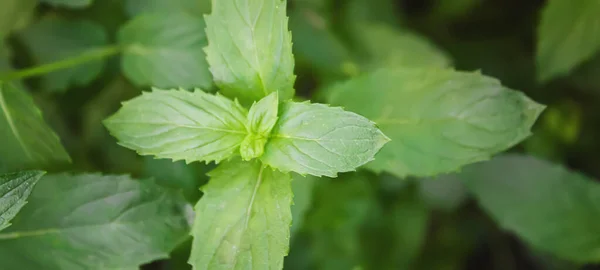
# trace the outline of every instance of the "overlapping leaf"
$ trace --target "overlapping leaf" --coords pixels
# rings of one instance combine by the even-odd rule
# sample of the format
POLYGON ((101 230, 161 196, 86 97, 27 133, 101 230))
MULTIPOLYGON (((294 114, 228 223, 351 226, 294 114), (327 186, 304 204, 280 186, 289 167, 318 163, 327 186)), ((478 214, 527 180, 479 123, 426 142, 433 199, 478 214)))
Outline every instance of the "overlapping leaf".
POLYGON ((466 167, 462 176, 466 179, 467 186, 477 198, 481 206, 504 228, 515 233, 534 247, 565 259, 580 262, 600 262, 600 235, 597 221, 600 216, 600 184, 583 175, 532 157, 517 155, 504 155, 487 162, 466 167))
POLYGON ((257 161, 247 162, 236 159, 222 164, 210 174, 211 179, 207 185, 201 189, 205 194, 196 206, 196 219, 192 233, 194 239, 190 263, 195 269, 212 269, 217 270, 224 269, 282 269, 284 257, 287 253, 289 243, 291 218, 290 205, 292 201, 291 176, 267 168, 257 161))
POLYGON ((548 2, 542 13, 541 20, 538 30, 538 35, 536 59, 537 67, 537 76, 540 81, 546 81, 554 77, 568 74, 574 68, 590 58, 600 51, 600 16, 600 1, 594 0, 580 0, 576 1, 568 0, 553 0, 548 2))
POLYGON ((137 269, 139 265, 160 258, 166 258, 171 250, 186 237, 189 229, 189 222, 186 217, 186 211, 192 211, 182 197, 148 181, 143 182, 133 180, 126 176, 104 176, 93 174, 75 175, 61 174, 43 177, 29 198, 29 202, 13 221, 13 225, 0 233, 0 257, 3 269, 37 269, 60 270, 91 269, 137 269))
POLYGON ((456 170, 464 165, 487 159, 494 154, 507 149, 529 136, 531 127, 544 107, 531 100, 521 93, 503 87, 497 80, 475 73, 469 73, 438 69, 405 68, 392 70, 381 70, 358 77, 329 89, 329 103, 343 106, 373 120, 391 140, 368 166, 376 172, 387 171, 401 177, 408 175, 427 176, 456 170))
POLYGON ((340 172, 353 171, 358 167, 372 160, 374 156, 389 139, 368 119, 352 112, 348 112, 338 108, 320 104, 285 102, 280 107, 279 119, 265 148, 265 152, 261 159, 265 164, 285 172, 291 171, 303 174, 334 177, 340 172))
POLYGON ((0 147, 0 171, 10 171, 25 168, 46 168, 51 165, 66 163, 70 162, 70 158, 61 144, 57 136, 48 126, 44 121, 40 111, 35 105, 31 97, 23 90, 18 88, 12 84, 4 83, 0 82, 0 141, 2 141, 2 147, 0 147))
MULTIPOLYGON (((76 57, 83 53, 92 51, 106 45, 108 39, 104 29, 100 26, 90 21, 72 21, 55 17, 46 17, 23 30, 19 35, 34 57, 38 64, 47 64, 71 58, 76 57)), ((104 61, 98 60, 75 66, 66 69, 62 69, 47 73, 42 78, 42 82, 48 91, 64 91, 71 86, 83 86, 89 83, 97 77, 101 72, 104 66, 104 61)))
POLYGON ((277 117, 279 102, 277 92, 273 92, 258 102, 253 104, 248 114, 248 127, 249 133, 240 147, 240 152, 243 160, 248 160, 262 156, 265 145, 273 128, 277 121, 277 117))
POLYGON ((207 57, 215 82, 227 96, 239 98, 245 104, 249 104, 275 91, 279 91, 280 99, 285 100, 291 98, 294 93, 293 85, 295 80, 291 36, 288 30, 288 20, 285 14, 287 5, 285 0, 232 0, 228 1, 213 1, 212 12, 206 19, 207 26, 206 31, 209 43, 206 49, 207 57))
POLYGON ((240 145, 247 134, 246 123, 247 111, 238 103, 219 95, 208 94, 198 90, 191 92, 183 90, 164 90, 154 89, 154 92, 145 92, 140 96, 123 103, 123 107, 119 111, 104 122, 111 134, 116 137, 121 145, 137 151, 140 155, 153 155, 160 158, 169 158, 175 160, 185 160, 189 163, 195 161, 217 162, 230 157, 238 151, 240 145))
POLYGON ((23 171, 14 173, 0 174, 0 231, 10 226, 10 222, 20 210, 27 202, 27 200, 33 188, 44 172, 40 171, 23 171))
POLYGON ((137 85, 167 88, 174 87, 193 88, 197 87, 207 90, 211 87, 212 82, 203 48, 208 44, 204 30, 205 26, 204 20, 200 17, 181 12, 163 14, 145 14, 138 16, 124 26, 118 33, 119 43, 125 48, 122 58, 122 66, 124 74, 137 85))

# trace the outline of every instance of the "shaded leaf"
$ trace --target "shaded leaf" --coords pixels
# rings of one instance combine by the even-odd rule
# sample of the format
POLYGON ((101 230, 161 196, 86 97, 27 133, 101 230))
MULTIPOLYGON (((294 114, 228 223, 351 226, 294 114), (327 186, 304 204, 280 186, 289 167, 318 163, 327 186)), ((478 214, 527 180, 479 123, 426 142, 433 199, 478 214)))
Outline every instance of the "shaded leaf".
POLYGON ((0 147, 0 171, 9 171, 26 168, 47 168, 52 165, 66 163, 70 162, 70 158, 61 144, 59 139, 53 131, 47 126, 40 112, 27 92, 11 84, 0 82, 0 141, 2 141, 2 147, 0 147))
POLYGON ((199 17, 210 12, 211 2, 210 0, 126 0, 125 5, 127 13, 131 16, 135 16, 144 13, 174 13, 185 12, 190 15, 199 17))
POLYGON ((13 221, 13 225, 0 233, 0 259, 3 263, 3 269, 46 269, 50 270, 91 269, 135 269, 141 264, 161 258, 166 258, 171 250, 186 238, 189 228, 186 212, 191 210, 182 197, 150 182, 135 181, 126 176, 103 176, 96 174, 69 175, 65 174, 45 176, 32 193, 27 204, 13 221))
POLYGON ((212 12, 206 19, 209 44, 206 50, 208 62, 215 81, 226 96, 239 98, 243 104, 249 104, 275 91, 279 91, 281 100, 286 100, 292 98, 294 94, 293 84, 295 80, 291 36, 288 30, 288 20, 285 13, 287 4, 285 0, 233 0, 229 1, 213 1, 212 12))
MULTIPOLYGON (((44 17, 44 18, 20 32, 19 36, 25 45, 30 51, 38 64, 47 64, 79 56, 83 53, 99 49, 107 44, 107 35, 102 27, 90 21, 72 21, 55 17, 44 17)), ((72 86, 84 86, 93 81, 101 72, 104 66, 104 61, 99 59, 98 60, 89 62, 64 69, 58 70, 44 74, 41 79, 45 89, 49 91, 64 91, 72 86)))
POLYGON ((576 1, 568 0, 554 0, 548 2, 541 15, 541 20, 537 32, 538 36, 536 57, 537 69, 537 76, 539 81, 543 82, 555 77, 568 74, 572 69, 589 59, 600 50, 600 18, 598 15, 600 12, 600 1, 594 0, 580 0, 576 1))
POLYGON ((91 5, 93 0, 40 0, 40 2, 42 2, 50 4, 56 6, 76 8, 83 8, 88 6, 91 5))
POLYGON ((324 104, 287 102, 281 105, 279 119, 265 148, 265 152, 261 159, 265 164, 285 172, 292 171, 301 174, 309 174, 317 176, 327 176, 334 177, 340 172, 353 171, 358 167, 372 160, 374 155, 390 140, 368 119, 357 114, 345 111, 337 107, 330 107, 324 104))
POLYGON ((28 23, 32 16, 36 6, 37 2, 36 0, 2 0, 0 3, 0 40, 6 36, 12 31, 16 29, 20 29, 28 23))
POLYGON ((384 133, 393 140, 376 156, 375 161, 367 165, 376 172, 387 171, 401 177, 408 175, 429 176, 457 170, 463 165, 487 159, 492 155, 505 150, 529 136, 531 127, 544 108, 521 93, 509 89, 501 85, 497 80, 479 74, 440 69, 403 68, 392 70, 381 70, 367 74, 337 85, 329 90, 329 103, 342 106, 374 120, 384 133))
POLYGON ((212 82, 203 48, 208 44, 204 30, 205 24, 203 19, 183 13, 171 13, 169 14, 144 14, 136 17, 121 28, 118 34, 119 43, 125 47, 122 58, 122 66, 124 74, 137 85, 163 88, 180 87, 188 89, 199 87, 206 91, 211 88, 212 82))
POLYGON ((205 194, 196 206, 196 219, 192 233, 194 238, 190 263, 195 269, 282 269, 284 256, 287 255, 290 235, 289 228, 292 217, 290 210, 292 199, 291 176, 267 168, 257 161, 247 162, 236 159, 222 164, 208 175, 212 178, 207 185, 201 189, 205 194))
POLYGON ((498 157, 488 162, 466 167, 462 175, 468 187, 478 200, 481 206, 505 229, 513 232, 537 249, 550 252, 561 258, 579 262, 600 262, 600 237, 597 220, 600 215, 600 185, 582 174, 570 171, 562 167, 531 157, 512 154, 498 157))
POLYGON ((309 210, 312 204, 313 196, 313 190, 315 185, 319 179, 319 178, 310 175, 304 177, 297 174, 293 174, 292 180, 293 202, 291 207, 292 219, 292 225, 290 230, 293 238, 293 235, 302 228, 306 214, 309 210))
POLYGON ((123 107, 115 114, 104 121, 106 127, 122 146, 135 150, 141 155, 153 155, 159 158, 167 158, 175 160, 184 160, 188 163, 195 161, 216 162, 229 158, 237 152, 240 145, 247 134, 246 125, 246 119, 247 111, 239 104, 220 95, 207 94, 198 89, 193 92, 182 90, 162 90, 154 88, 152 92, 145 92, 140 96, 123 103, 123 107))
POLYGON ((0 231, 10 226, 10 222, 27 202, 27 199, 35 185, 45 172, 41 171, 24 171, 15 173, 0 174, 0 231))

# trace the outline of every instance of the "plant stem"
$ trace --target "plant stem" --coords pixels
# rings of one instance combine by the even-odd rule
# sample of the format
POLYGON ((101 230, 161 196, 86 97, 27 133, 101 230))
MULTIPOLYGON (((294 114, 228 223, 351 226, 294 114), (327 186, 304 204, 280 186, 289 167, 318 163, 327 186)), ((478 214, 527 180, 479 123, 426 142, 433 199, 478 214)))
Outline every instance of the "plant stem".
POLYGON ((95 61, 120 53, 122 51, 122 47, 114 45, 91 50, 85 52, 75 57, 70 58, 26 69, 0 74, 0 80, 4 81, 8 81, 27 78, 41 75, 59 70, 68 68, 83 64, 88 62, 95 61))

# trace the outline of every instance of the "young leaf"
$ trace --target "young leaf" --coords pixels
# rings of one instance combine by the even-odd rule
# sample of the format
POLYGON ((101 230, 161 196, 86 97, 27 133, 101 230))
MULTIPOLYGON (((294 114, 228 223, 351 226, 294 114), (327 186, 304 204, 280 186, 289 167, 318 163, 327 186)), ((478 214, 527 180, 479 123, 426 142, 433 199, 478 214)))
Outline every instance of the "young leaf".
POLYGON ((123 107, 119 111, 104 122, 108 130, 118 139, 120 144, 136 151, 141 155, 153 155, 159 158, 169 158, 175 160, 184 160, 188 163, 195 161, 217 162, 230 157, 237 152, 238 148, 247 134, 246 125, 246 110, 238 103, 230 100, 220 95, 207 94, 198 89, 193 92, 182 90, 166 90, 154 89, 153 92, 145 92, 140 96, 123 103, 123 107))
MULTIPOLYGON (((31 52, 33 56, 39 64, 46 64, 78 56, 83 53, 97 49, 107 44, 107 35, 102 27, 90 21, 70 21, 54 17, 46 17, 20 32, 19 36, 31 52)), ((42 82, 46 90, 51 91, 64 91, 71 86, 83 86, 94 80, 101 72, 104 66, 104 61, 98 60, 73 67, 59 70, 45 74, 42 78, 42 82)))
POLYGON ((15 173, 0 174, 0 231, 10 226, 10 222, 26 203, 29 196, 33 188, 37 182, 45 172, 41 171, 23 171, 15 173))
POLYGON ((209 174, 212 180, 202 189, 205 194, 196 206, 196 218, 192 232, 194 239, 190 262, 194 269, 282 269, 284 256, 287 255, 290 235, 291 214, 290 205, 292 200, 291 181, 291 176, 267 168, 258 161, 243 162, 239 158, 222 164, 209 174))
POLYGON ((56 6, 61 6, 75 8, 83 8, 88 6, 92 4, 92 0, 41 0, 41 2, 43 2, 56 6))
POLYGON ((279 119, 265 148, 265 152, 261 159, 265 164, 285 172, 291 171, 303 174, 334 177, 340 172, 353 171, 358 167, 372 160, 374 156, 389 139, 368 119, 357 114, 345 111, 340 108, 327 106, 322 104, 300 103, 289 101, 281 105, 279 119))
POLYGON ((206 16, 207 32, 209 43, 206 49, 208 63, 216 83, 227 96, 240 98, 243 103, 248 104, 265 96, 272 92, 278 91, 282 100, 290 99, 294 94, 293 84, 296 78, 293 74, 294 64, 292 49, 291 35, 287 28, 288 20, 285 14, 287 5, 286 0, 236 0, 222 1, 212 0, 212 15, 206 16))
POLYGON ((136 269, 139 265, 160 258, 166 258, 171 250, 185 238, 189 228, 189 222, 186 218, 186 211, 191 211, 191 207, 185 203, 183 197, 158 186, 148 181, 135 181, 126 176, 103 176, 96 174, 71 175, 59 174, 44 177, 32 193, 27 204, 13 221, 13 225, 0 233, 0 260, 4 269, 136 269))
POLYGON ((515 233, 536 248, 552 253, 562 258, 579 262, 600 262, 600 242, 597 219, 600 215, 600 184, 585 176, 568 170, 560 166, 531 157, 512 154, 498 157, 488 162, 466 167, 462 175, 466 181, 467 186, 476 197, 483 208, 504 228, 515 233))
POLYGON ((35 105, 32 99, 26 92, 21 89, 16 88, 13 84, 4 83, 0 82, 0 139, 2 142, 2 147, 0 147, 0 171, 9 171, 26 168, 46 168, 51 165, 70 162, 70 157, 62 146, 56 134, 46 125, 40 111, 35 105))
POLYGON ((126 0, 125 5, 127 13, 131 16, 135 16, 144 13, 174 13, 185 12, 190 15, 199 17, 210 12, 210 7, 211 5, 210 0, 126 0))
POLYGON ((206 35, 204 31, 205 25, 203 18, 180 12, 167 14, 145 14, 138 16, 121 28, 118 34, 119 43, 125 47, 122 58, 122 66, 124 74, 136 84, 146 86, 153 86, 162 88, 181 87, 189 89, 197 87, 207 90, 211 87, 212 83, 205 54, 202 49, 207 45, 206 35))
POLYGON ((240 147, 240 152, 243 160, 250 160, 261 156, 264 152, 264 147, 270 134, 270 133, 277 121, 278 106, 279 104, 277 92, 273 92, 258 102, 253 104, 248 114, 248 123, 249 133, 240 147))
POLYGON ((387 171, 401 177, 408 175, 427 176, 458 170, 463 165, 483 160, 514 145, 529 136, 531 127, 545 106, 534 102, 521 93, 503 87, 497 80, 478 74, 439 69, 403 68, 392 70, 381 70, 364 75, 335 86, 330 91, 329 102, 359 113, 375 121, 385 134, 389 136, 392 140, 368 166, 376 172, 387 171))
POLYGON ((537 76, 539 81, 543 82, 555 77, 568 74, 574 68, 583 62, 589 59, 600 50, 600 19, 597 18, 600 13, 600 1, 594 0, 580 0, 576 1, 568 0, 554 0, 548 2, 546 7, 542 10, 541 20, 538 30, 538 37, 536 58, 537 68, 537 76))

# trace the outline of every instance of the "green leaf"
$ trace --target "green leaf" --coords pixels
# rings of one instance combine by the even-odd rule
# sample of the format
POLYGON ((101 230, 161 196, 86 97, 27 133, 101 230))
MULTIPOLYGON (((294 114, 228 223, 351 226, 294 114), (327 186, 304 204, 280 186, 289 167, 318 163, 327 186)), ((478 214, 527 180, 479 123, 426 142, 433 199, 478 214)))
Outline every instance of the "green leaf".
POLYGON ((209 44, 206 50, 208 63, 216 83, 227 96, 240 98, 242 103, 251 105, 252 101, 258 100, 272 92, 279 91, 280 99, 285 100, 292 98, 294 94, 294 59, 292 53, 291 35, 288 29, 288 20, 285 14, 288 1, 282 0, 232 0, 228 1, 212 1, 212 15, 206 16, 207 32, 209 44))
POLYGON ((75 8, 83 8, 91 5, 92 4, 92 0, 39 0, 42 2, 50 4, 56 6, 61 6, 75 8))
POLYGON ((247 134, 245 123, 247 112, 239 103, 230 100, 220 95, 214 95, 205 93, 200 90, 190 92, 183 90, 162 90, 154 88, 152 92, 145 92, 140 96, 123 103, 123 107, 115 114, 103 122, 113 136, 117 138, 122 146, 135 150, 141 155, 153 155, 159 158, 169 158, 175 160, 184 160, 188 163, 195 161, 217 162, 229 158, 237 152, 240 145, 247 134))
POLYGON ((358 26, 358 42, 369 58, 365 63, 365 69, 370 70, 381 68, 414 67, 439 67, 441 68, 449 66, 451 62, 450 57, 426 39, 406 29, 399 31, 384 24, 370 23, 364 23, 358 26))
POLYGON ((291 214, 290 205, 292 201, 291 176, 267 168, 257 161, 243 162, 239 158, 222 164, 208 175, 212 178, 207 185, 201 189, 205 194, 196 206, 196 219, 192 233, 194 239, 190 261, 194 269, 282 269, 284 256, 287 255, 290 235, 291 214))
POLYGON ((293 198, 293 205, 291 206, 292 220, 293 220, 292 225, 290 229, 292 236, 298 231, 302 228, 306 214, 309 210, 312 204, 313 196, 313 189, 319 178, 312 176, 302 176, 297 174, 293 174, 292 181, 291 185, 294 197, 293 198))
POLYGON ((167 159, 155 159, 151 157, 145 157, 143 165, 143 176, 154 178, 157 184, 181 191, 189 202, 197 202, 201 196, 200 187, 208 181, 206 174, 212 166, 199 163, 187 164, 183 161, 174 162, 167 159))
POLYGON ((189 14, 189 15, 201 17, 201 15, 209 13, 211 5, 210 0, 126 0, 125 5, 127 13, 131 16, 135 16, 144 13, 172 13, 185 12, 189 14))
POLYGON ((538 35, 536 59, 537 67, 537 76, 539 81, 544 82, 552 78, 568 74, 572 69, 589 59, 600 50, 600 21, 597 16, 600 12, 600 1, 594 0, 581 0, 577 1, 565 0, 554 0, 548 2, 546 7, 542 11, 540 24, 538 28, 538 35))
POLYGON ((293 50, 296 61, 300 66, 303 62, 312 70, 316 69, 320 73, 326 78, 330 75, 335 77, 339 77, 347 75, 355 75, 358 71, 356 65, 353 61, 352 54, 340 38, 334 34, 330 20, 329 20, 316 11, 304 8, 297 8, 292 11, 289 21, 290 28, 294 37, 294 43, 293 50))
POLYGON ((482 163, 465 168, 463 175, 468 187, 478 200, 480 205, 505 229, 513 232, 537 249, 552 253, 562 258, 579 262, 600 262, 600 240, 597 219, 600 215, 600 184, 579 173, 570 171, 560 166, 531 157, 512 154, 498 157, 489 162, 482 163))
POLYGON ((264 152, 264 147, 273 128, 277 121, 278 106, 279 104, 277 92, 273 92, 258 102, 253 104, 248 114, 248 123, 249 133, 240 147, 240 151, 242 159, 247 160, 260 157, 264 152))
POLYGON ((119 43, 126 48, 122 56, 122 66, 124 74, 137 85, 158 87, 163 88, 182 87, 188 89, 198 87, 208 91, 211 87, 212 82, 203 48, 208 44, 204 30, 205 24, 203 19, 183 13, 172 13, 170 14, 144 14, 136 17, 121 28, 118 34, 119 43))
MULTIPOLYGON (((34 58, 38 64, 47 64, 79 56, 80 54, 98 49, 107 44, 107 35, 102 27, 90 21, 72 21, 55 17, 46 17, 23 30, 19 35, 24 44, 31 52, 34 58)), ((104 61, 98 60, 75 66, 70 68, 53 71, 42 76, 42 82, 46 90, 59 92, 64 91, 72 86, 84 86, 93 81, 101 72, 104 66, 104 61)))
POLYGON ((265 148, 265 152, 261 159, 265 164, 285 172, 293 171, 302 174, 309 174, 317 176, 327 176, 334 177, 340 172, 353 171, 358 167, 372 160, 374 155, 390 140, 369 120, 357 114, 345 111, 340 108, 320 104, 286 102, 281 105, 279 119, 265 148))
POLYGON ((362 173, 348 173, 335 179, 321 178, 315 186, 313 202, 314 206, 307 214, 304 226, 307 235, 303 236, 311 240, 310 249, 314 260, 318 267, 312 267, 309 269, 337 270, 360 269, 354 267, 363 266, 365 254, 364 246, 361 242, 361 231, 376 207, 376 197, 366 178, 362 173))
POLYGON ((393 139, 376 157, 374 162, 369 163, 368 167, 376 172, 387 171, 401 177, 408 175, 429 176, 457 170, 463 165, 487 159, 492 155, 505 150, 521 141, 530 135, 530 128, 545 107, 531 100, 521 93, 503 87, 497 80, 480 74, 438 69, 405 68, 392 70, 381 70, 360 76, 335 86, 329 90, 329 103, 342 106, 374 120, 384 133, 393 139))
POLYGON ((191 207, 185 203, 183 197, 158 186, 148 181, 136 181, 126 176, 103 176, 96 174, 85 174, 72 176, 67 174, 59 174, 44 177, 33 191, 27 204, 13 221, 13 225, 0 233, 0 257, 3 269, 46 269, 51 270, 90 269, 134 269, 141 264, 161 258, 166 258, 171 250, 188 236, 189 222, 186 218, 186 211, 191 211, 191 207))
POLYGON ((2 39, 8 35, 12 31, 20 28, 26 25, 30 20, 34 12, 37 2, 36 0, 2 0, 0 3, 0 39, 2 39))
POLYGON ((24 171, 15 173, 0 174, 0 231, 10 226, 10 222, 27 202, 26 201, 35 185, 45 172, 41 171, 24 171))
POLYGON ((47 168, 52 165, 66 163, 70 162, 70 157, 62 146, 58 137, 45 123, 40 111, 35 105, 31 97, 23 90, 18 88, 11 84, 0 82, 0 141, 2 141, 2 147, 0 147, 0 171, 10 171, 18 169, 31 168, 47 168))

